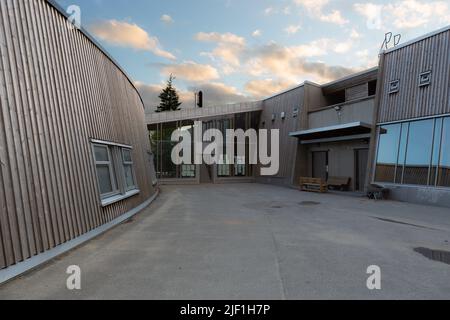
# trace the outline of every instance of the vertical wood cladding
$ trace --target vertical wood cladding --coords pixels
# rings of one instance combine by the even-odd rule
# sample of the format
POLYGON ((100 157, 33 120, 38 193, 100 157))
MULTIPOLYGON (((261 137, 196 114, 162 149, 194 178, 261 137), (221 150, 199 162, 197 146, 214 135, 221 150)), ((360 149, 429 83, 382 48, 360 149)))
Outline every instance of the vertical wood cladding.
POLYGON ((450 75, 449 71, 450 63, 450 31, 448 30, 398 49, 385 54, 385 70, 382 89, 380 93, 380 104, 378 122, 385 122, 450 113, 450 75), (421 73, 431 71, 431 85, 423 87, 419 87, 419 77, 421 73), (389 86, 389 82, 400 79, 400 88, 398 93, 392 94, 388 94, 389 86))
POLYGON ((139 95, 124 73, 94 44, 80 31, 69 28, 64 16, 44 0, 1 0, 0 5, 0 239, 0 269, 15 264, 75 238, 112 220, 147 200, 155 191, 151 186, 149 153, 150 147, 144 120, 144 110, 139 95), (90 142, 90 138, 115 142, 133 146, 133 157, 140 194, 104 208, 101 207, 94 163, 90 142))
POLYGON ((295 164, 298 141, 298 139, 289 136, 289 134, 300 129, 300 121, 307 116, 304 111, 304 85, 295 89, 268 99, 264 101, 263 106, 264 110, 261 117, 261 123, 260 128, 271 130, 272 129, 280 129, 280 169, 278 175, 274 177, 284 179, 286 184, 291 184, 295 164), (297 117, 294 117, 294 109, 298 109, 298 113, 297 117), (285 114, 285 119, 280 118, 283 111, 285 114), (275 121, 272 121, 272 115, 275 115, 275 121))

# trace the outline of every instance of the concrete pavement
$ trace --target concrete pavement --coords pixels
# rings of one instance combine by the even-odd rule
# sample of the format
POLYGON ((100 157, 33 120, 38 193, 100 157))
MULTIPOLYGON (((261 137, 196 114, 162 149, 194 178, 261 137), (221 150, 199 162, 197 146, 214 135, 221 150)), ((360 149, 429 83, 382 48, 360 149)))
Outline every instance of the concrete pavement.
POLYGON ((254 184, 235 184, 231 185, 163 186, 161 195, 152 205, 130 221, 79 248, 20 278, 0 287, 0 299, 432 299, 450 299, 450 265, 430 260, 413 251, 418 247, 450 251, 450 210, 389 201, 375 202, 366 199, 328 194, 314 194, 273 186, 254 184), (79 265, 82 271, 82 291, 69 291, 66 287, 66 268, 71 265, 79 265), (369 291, 366 286, 367 268, 371 265, 380 265, 382 273, 382 291, 369 291))

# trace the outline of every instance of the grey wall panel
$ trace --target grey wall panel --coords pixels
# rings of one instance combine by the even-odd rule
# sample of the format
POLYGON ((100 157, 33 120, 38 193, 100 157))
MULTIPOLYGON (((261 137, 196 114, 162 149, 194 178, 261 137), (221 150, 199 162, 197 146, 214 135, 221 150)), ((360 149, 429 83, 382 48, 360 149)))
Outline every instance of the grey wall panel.
POLYGON ((282 178, 283 181, 287 181, 291 185, 295 165, 298 140, 289 136, 290 133, 299 130, 301 123, 299 121, 305 117, 304 102, 305 91, 304 85, 293 90, 268 99, 263 102, 263 111, 261 117, 261 123, 260 127, 270 130, 273 129, 278 129, 280 132, 280 169, 278 175, 271 178, 282 178), (293 117, 293 112, 295 108, 299 109, 298 117, 293 117), (285 120, 281 119, 281 112, 285 112, 286 116, 285 120), (276 120, 272 122, 272 114, 276 114, 276 120), (261 125, 265 122, 265 126, 261 125))
POLYGON ((0 269, 12 265, 73 239, 110 221, 143 203, 155 193, 151 180, 151 165, 148 155, 150 148, 146 127, 144 123, 144 109, 139 95, 129 79, 108 56, 80 31, 69 27, 64 16, 45 0, 0 0, 0 239, 0 269), (140 194, 104 208, 101 207, 90 140, 94 138, 133 146, 133 157, 140 194))
POLYGON ((374 104, 374 98, 362 100, 356 102, 343 105, 341 111, 337 111, 333 108, 326 109, 321 111, 313 112, 309 114, 309 129, 320 128, 330 126, 355 122, 359 121, 364 122, 368 124, 373 124, 374 104))
POLYGON ((378 121, 382 123, 392 121, 450 113, 450 103, 449 99, 450 89, 450 73, 448 72, 450 64, 450 31, 446 31, 385 54, 385 75, 382 89, 380 93, 380 103, 378 121), (419 87, 419 74, 428 71, 432 71, 432 81, 430 86, 424 87, 419 87), (388 94, 389 82, 393 80, 400 80, 400 89, 398 93, 392 94, 388 94))

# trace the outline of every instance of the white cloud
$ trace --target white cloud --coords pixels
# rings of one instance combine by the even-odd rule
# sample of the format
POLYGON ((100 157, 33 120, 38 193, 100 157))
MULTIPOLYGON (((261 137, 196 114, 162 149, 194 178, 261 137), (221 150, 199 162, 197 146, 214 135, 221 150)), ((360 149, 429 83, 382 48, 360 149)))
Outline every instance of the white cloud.
POLYGON ((245 86, 245 90, 255 98, 260 99, 271 95, 277 92, 280 92, 294 86, 294 85, 298 83, 284 80, 263 79, 261 80, 253 80, 248 82, 245 86))
POLYGON ((177 64, 170 64, 162 65, 161 72, 163 75, 168 76, 172 73, 176 78, 194 82, 199 82, 215 80, 219 78, 219 74, 217 70, 213 67, 209 65, 198 64, 198 63, 191 61, 181 63, 177 64))
POLYGON ((175 22, 174 21, 172 17, 169 15, 165 14, 161 16, 160 20, 165 23, 167 24, 171 24, 175 22))
POLYGON ((387 30, 392 28, 403 29, 408 29, 421 27, 432 23, 445 24, 450 23, 450 4, 446 1, 427 1, 427 2, 415 0, 401 0, 387 4, 363 3, 358 3, 354 4, 354 10, 367 19, 367 26, 371 29, 387 30))
POLYGON ((221 67, 224 73, 228 74, 232 72, 237 69, 240 65, 240 55, 246 47, 246 42, 244 38, 231 33, 223 33, 223 34, 215 32, 209 33, 199 32, 195 37, 196 40, 204 42, 211 42, 216 44, 215 48, 212 52, 208 53, 202 53, 208 55, 211 57, 219 59, 222 63, 221 67))
POLYGON ((132 48, 138 50, 142 50, 149 51, 158 56, 173 60, 177 58, 171 53, 162 49, 157 37, 150 36, 144 29, 135 24, 113 20, 107 20, 98 22, 90 26, 90 29, 94 35, 100 39, 113 45, 132 48))
POLYGON ((330 0, 294 0, 294 2, 297 6, 301 6, 305 8, 306 12, 313 18, 318 19, 319 21, 331 23, 339 25, 343 25, 349 23, 349 21, 343 17, 341 12, 338 10, 334 10, 329 13, 324 12, 325 7, 329 4, 330 0))
POLYGON ((301 26, 299 25, 291 25, 287 27, 286 27, 284 31, 288 34, 291 35, 298 33, 298 32, 301 28, 301 26))
POLYGON ((258 28, 257 30, 255 30, 252 34, 253 37, 259 37, 263 34, 262 33, 258 28))

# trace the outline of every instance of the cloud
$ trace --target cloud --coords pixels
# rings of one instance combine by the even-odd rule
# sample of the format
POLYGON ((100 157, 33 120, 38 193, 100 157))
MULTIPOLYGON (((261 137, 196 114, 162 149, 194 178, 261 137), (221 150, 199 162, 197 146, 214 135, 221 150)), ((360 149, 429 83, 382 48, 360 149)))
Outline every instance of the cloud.
POLYGON ((351 69, 337 66, 329 66, 322 62, 318 62, 310 61, 311 58, 325 55, 331 50, 338 53, 347 52, 351 46, 351 42, 344 43, 340 43, 330 39, 320 39, 307 44, 290 47, 272 43, 259 47, 253 49, 249 54, 249 59, 247 63, 247 72, 254 76, 274 76, 285 81, 295 82, 299 82, 307 79, 318 82, 327 82, 347 75, 355 71, 351 69))
POLYGON ((139 50, 149 51, 158 56, 173 60, 177 59, 172 53, 162 50, 158 38, 150 35, 142 28, 135 24, 113 20, 107 20, 105 21, 100 21, 90 26, 89 28, 94 35, 100 39, 115 46, 127 47, 139 50))
POLYGON ((349 23, 349 21, 343 17, 341 12, 338 10, 334 10, 329 13, 324 13, 325 6, 329 4, 329 0, 294 0, 294 2, 297 6, 301 6, 305 8, 306 12, 313 18, 317 19, 323 22, 334 23, 332 24, 343 25, 349 23))
POLYGON ((166 24, 170 24, 174 23, 174 21, 172 17, 169 15, 165 14, 161 16, 160 20, 166 24))
POLYGON ((161 72, 164 76, 168 76, 172 73, 176 78, 194 82, 201 82, 215 80, 219 78, 219 74, 217 70, 210 65, 199 64, 195 62, 191 61, 181 63, 177 64, 161 64, 161 72))
POLYGON ((291 25, 287 27, 284 30, 287 34, 292 35, 297 33, 301 28, 301 26, 299 25, 291 25))
POLYGON ((416 0, 402 0, 386 4, 364 3, 358 3, 354 4, 354 10, 367 19, 367 28, 372 29, 387 30, 392 28, 405 29, 415 28, 425 26, 431 23, 446 24, 450 23, 450 4, 446 1, 429 1, 425 2, 416 0))
POLYGON ((259 37, 263 34, 262 33, 258 28, 257 30, 255 30, 252 34, 253 37, 259 37))
POLYGON ((255 98, 261 99, 269 96, 277 92, 280 92, 294 86, 294 85, 298 83, 284 80, 277 80, 277 81, 270 79, 261 79, 259 80, 253 80, 248 82, 245 86, 245 90, 255 98))
POLYGON ((236 35, 231 33, 223 33, 223 34, 215 32, 207 33, 201 32, 196 34, 195 39, 202 42, 211 42, 216 44, 215 50, 214 48, 212 52, 206 53, 202 53, 212 57, 220 60, 222 64, 221 66, 224 73, 227 74, 234 72, 240 65, 240 55, 246 47, 246 43, 245 38, 236 35))

